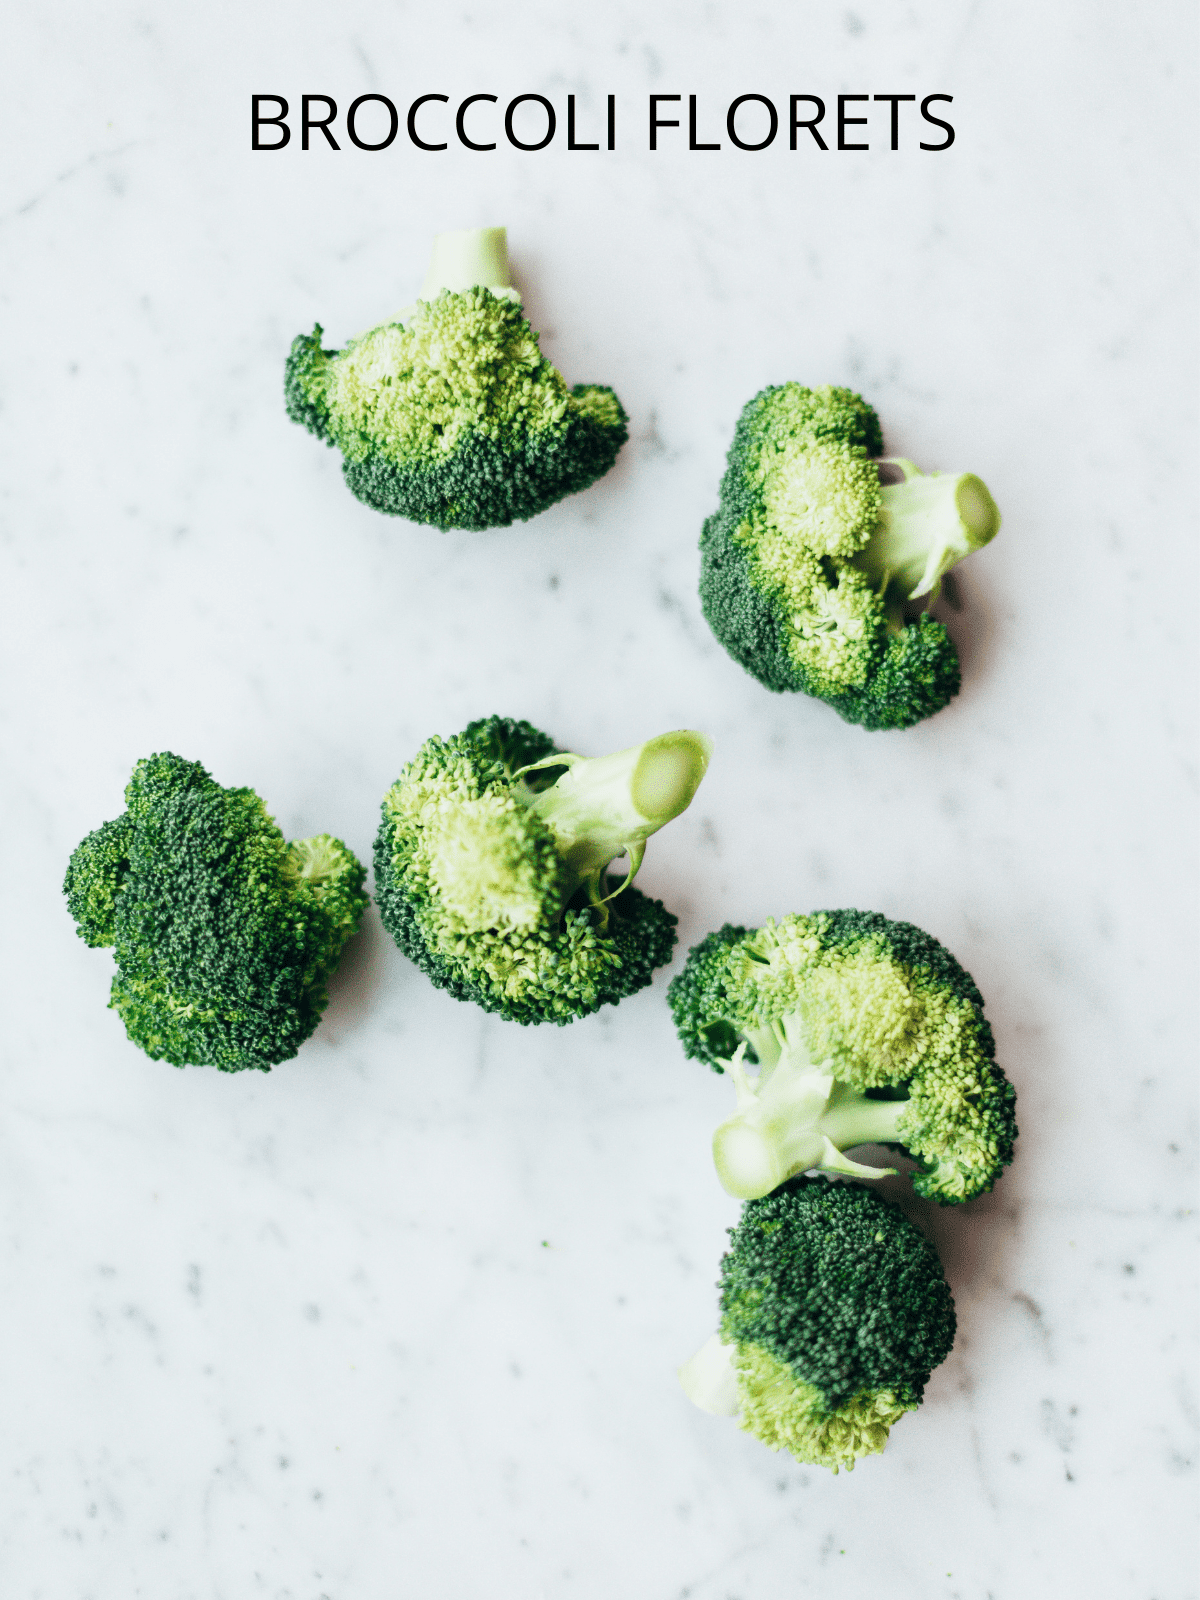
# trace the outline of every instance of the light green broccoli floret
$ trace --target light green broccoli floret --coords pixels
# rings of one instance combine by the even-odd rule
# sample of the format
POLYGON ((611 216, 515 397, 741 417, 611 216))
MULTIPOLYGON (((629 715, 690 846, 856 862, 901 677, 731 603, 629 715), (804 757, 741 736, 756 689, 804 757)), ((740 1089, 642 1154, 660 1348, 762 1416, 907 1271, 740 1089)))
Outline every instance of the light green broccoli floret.
POLYGON ((738 424, 721 487, 720 506, 703 531, 700 593, 706 617, 724 647, 771 690, 799 690, 827 701, 848 720, 874 728, 907 726, 943 706, 959 687, 958 659, 943 627, 924 615, 906 621, 905 609, 913 600, 936 597, 942 577, 956 562, 994 536, 1000 519, 987 489, 975 475, 921 475, 910 461, 883 459, 879 419, 860 397, 845 389, 787 384, 762 391, 745 407, 738 424), (903 482, 882 483, 881 466, 900 472, 903 482))
POLYGON ((606 473, 627 435, 627 418, 611 388, 581 385, 571 389, 541 349, 510 282, 504 229, 438 235, 420 301, 336 351, 322 349, 320 328, 295 340, 287 363, 284 392, 290 417, 342 452, 345 478, 356 496, 375 509, 443 527, 488 528, 529 517, 606 473))
POLYGON ((643 858, 647 838, 689 805, 706 767, 710 748, 704 736, 688 732, 670 733, 609 757, 587 758, 554 750, 553 741, 525 722, 490 717, 448 740, 430 739, 386 794, 376 849, 376 890, 384 923, 402 950, 440 987, 518 1022, 568 1022, 643 987, 674 945, 672 915, 630 887, 643 858), (630 865, 623 883, 606 876, 609 864, 624 854, 630 865))
POLYGON ((340 354, 317 365, 308 394, 327 408, 329 437, 349 460, 358 462, 377 452, 397 464, 442 461, 473 434, 499 443, 520 419, 527 428, 541 430, 562 423, 570 398, 562 378, 539 351, 537 340, 517 304, 480 289, 418 303, 406 324, 384 324, 351 341, 340 354))
POLYGON ((859 1164, 844 1153, 862 1144, 898 1145, 922 1165, 913 1182, 917 1192, 942 1204, 958 1203, 990 1188, 1013 1154, 1015 1093, 994 1060, 994 1041, 974 982, 936 940, 912 926, 869 913, 840 911, 788 917, 754 931, 727 926, 694 948, 667 996, 686 1052, 731 1075, 738 1107, 714 1135, 714 1158, 723 1186, 743 1199, 765 1195, 794 1174, 822 1170, 869 1178, 893 1171, 859 1164))

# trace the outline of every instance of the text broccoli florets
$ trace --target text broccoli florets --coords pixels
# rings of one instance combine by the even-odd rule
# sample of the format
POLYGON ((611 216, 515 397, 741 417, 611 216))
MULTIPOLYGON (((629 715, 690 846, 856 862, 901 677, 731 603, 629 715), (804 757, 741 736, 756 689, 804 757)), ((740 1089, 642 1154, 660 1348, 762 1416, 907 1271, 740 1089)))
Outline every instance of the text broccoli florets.
POLYGON ((495 717, 471 723, 459 736, 429 739, 386 794, 375 849, 376 894, 383 920, 398 945, 439 987, 517 1022, 565 1024, 643 988, 674 949, 676 917, 629 885, 641 863, 647 837, 687 808, 706 770, 711 745, 703 735, 684 731, 663 735, 634 749, 592 760, 556 750, 552 740, 525 722, 495 717), (627 853, 630 866, 624 881, 605 876, 609 863, 627 853))
POLYGON ((117 967, 109 1002, 122 1018, 129 1038, 152 1057, 174 1063, 212 1065, 227 1071, 268 1067, 293 1056, 316 1027, 327 1001, 326 984, 368 904, 362 866, 342 842, 325 834, 288 844, 253 789, 222 789, 199 764, 165 752, 138 762, 126 790, 126 811, 85 838, 72 855, 63 889, 80 935, 90 946, 113 946, 117 967))
POLYGON ((295 339, 286 363, 285 398, 289 416, 342 453, 345 480, 356 497, 375 510, 443 528, 486 529, 529 518, 606 474, 628 436, 626 414, 612 389, 592 384, 568 388, 560 373, 538 350, 538 336, 524 317, 509 275, 505 229, 438 235, 419 302, 336 351, 321 348, 322 327, 295 339))
POLYGON ((740 1414, 742 1427, 773 1449, 786 1448, 802 1463, 852 1470, 861 1457, 883 1451, 895 1421, 919 1406, 929 1374, 951 1352, 956 1325, 953 1301, 934 1246, 896 1206, 860 1186, 801 1177, 745 1207, 721 1267, 720 1331, 679 1371, 685 1391, 697 1406, 716 1414, 740 1414))
POLYGON ((990 1188, 1014 1154, 1015 1091, 994 1059, 994 1040, 974 980, 938 941, 914 926, 871 913, 845 910, 786 917, 757 930, 727 925, 692 949, 684 969, 672 982, 667 995, 685 1053, 733 1076, 738 1110, 714 1135, 714 1159, 726 1190, 744 1199, 765 1195, 793 1175, 815 1169, 873 1178, 888 1172, 856 1163, 841 1152, 868 1143, 899 1146, 922 1166, 912 1177, 916 1193, 942 1204, 960 1203, 990 1188), (759 1063, 755 1078, 745 1072, 746 1061, 759 1063))
POLYGON ((941 709, 960 688, 957 652, 943 626, 924 613, 906 623, 905 606, 922 597, 936 598, 942 578, 964 556, 993 538, 1000 518, 986 486, 974 474, 921 475, 910 461, 877 461, 883 443, 878 418, 862 398, 843 388, 807 389, 791 383, 763 390, 743 409, 730 450, 718 510, 703 526, 700 590, 703 611, 717 638, 733 658, 769 689, 801 691, 829 703, 844 719, 871 729, 905 728, 941 709), (881 484, 879 467, 886 464, 903 473, 902 483, 881 484))

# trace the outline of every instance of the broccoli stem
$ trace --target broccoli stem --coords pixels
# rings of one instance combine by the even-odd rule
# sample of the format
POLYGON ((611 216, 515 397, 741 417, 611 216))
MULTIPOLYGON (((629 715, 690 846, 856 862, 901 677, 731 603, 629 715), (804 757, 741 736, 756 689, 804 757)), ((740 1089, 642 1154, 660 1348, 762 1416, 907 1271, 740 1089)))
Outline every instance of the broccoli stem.
POLYGON ((723 1342, 719 1333, 714 1333, 678 1371, 678 1377, 686 1395, 697 1407, 713 1415, 734 1416, 741 1408, 736 1369, 733 1364, 734 1347, 723 1342))
POLYGON ((420 300, 433 300, 444 290, 460 293, 482 285, 498 297, 520 300, 513 283, 508 261, 506 230, 503 226, 481 229, 444 232, 435 236, 428 270, 420 292, 420 300))
POLYGON ((938 595, 942 577, 964 557, 989 542, 1000 526, 1000 514, 986 486, 974 473, 922 475, 911 461, 896 457, 880 462, 901 468, 905 481, 881 486, 882 508, 879 522, 867 545, 852 558, 855 566, 867 573, 883 592, 890 588, 907 599, 938 595))
POLYGON ((622 890, 632 882, 642 862, 647 838, 688 807, 704 775, 711 752, 711 741, 703 734, 681 729, 652 739, 636 747, 597 759, 558 753, 518 772, 518 781, 539 770, 563 767, 567 769, 549 788, 537 793, 521 780, 514 785, 514 794, 550 828, 570 875, 568 898, 584 885, 593 905, 613 897, 600 895, 603 873, 615 858, 628 854, 630 866, 622 890))
POLYGON ((827 1063, 812 1064, 803 1045, 798 1019, 785 1019, 772 1029, 773 1037, 761 1037, 766 1030, 755 1030, 751 1036, 762 1067, 754 1080, 744 1068, 745 1043, 724 1066, 734 1080, 738 1111, 717 1128, 713 1140, 714 1161, 721 1183, 730 1194, 743 1199, 761 1198, 798 1173, 816 1169, 872 1179, 895 1172, 893 1168, 874 1168, 852 1161, 841 1153, 860 1144, 901 1142, 898 1123, 909 1102, 871 1099, 835 1079, 827 1063))

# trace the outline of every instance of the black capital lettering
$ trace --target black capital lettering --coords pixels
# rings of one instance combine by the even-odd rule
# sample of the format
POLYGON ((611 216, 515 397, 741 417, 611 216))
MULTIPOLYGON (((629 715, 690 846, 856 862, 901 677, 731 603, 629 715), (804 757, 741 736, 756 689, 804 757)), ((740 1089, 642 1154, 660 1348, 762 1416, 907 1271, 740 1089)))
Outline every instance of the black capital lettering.
POLYGON ((768 97, 760 94, 745 94, 736 98, 729 107, 727 118, 727 130, 731 141, 740 149, 748 151, 757 151, 767 148, 774 140, 778 131, 778 115, 773 103, 768 97), (736 132, 736 118, 739 108, 748 101, 756 101, 766 106, 770 116, 770 130, 766 138, 757 143, 748 143, 739 138, 736 132))
POLYGON ((599 151, 599 143, 589 143, 583 144, 575 142, 576 125, 575 120, 575 94, 568 94, 568 131, 567 146, 568 150, 578 150, 599 151))
POLYGON ((891 109, 890 116, 890 148, 893 152, 898 150, 898 106, 900 102, 916 101, 915 95, 898 95, 876 94, 873 99, 877 102, 890 102, 891 109))
POLYGON ((252 95, 252 150, 281 150, 290 142, 291 131, 285 120, 288 114, 288 102, 283 96, 269 95, 252 95), (265 144, 260 141, 260 128, 269 125, 279 126, 283 137, 274 143, 265 144), (278 105, 280 109, 276 116, 261 116, 260 107, 264 101, 270 101, 278 105))
POLYGON ((703 143, 697 142, 697 98, 696 94, 689 94, 689 151, 705 150, 715 151, 720 149, 720 143, 703 143))
POLYGON ((950 124, 939 118, 929 115, 928 106, 935 101, 943 101, 952 104, 953 96, 946 94, 932 94, 925 97, 921 103, 921 115, 927 121, 945 130, 947 137, 943 143, 935 145, 922 142, 920 146, 921 150, 938 151, 948 149, 954 142, 956 132, 950 124))
POLYGON ((467 136, 465 129, 465 113, 472 104, 483 101, 497 103, 498 97, 491 94, 476 94, 468 97, 461 103, 456 116, 456 128, 459 141, 466 147, 474 151, 494 151, 497 147, 496 142, 486 143, 476 143, 467 136))
POLYGON ((812 135, 821 150, 826 151, 828 147, 817 127, 824 117, 825 107, 823 100, 819 96, 803 94, 793 94, 790 98, 790 149, 794 151, 797 147, 797 133, 800 128, 806 128, 812 135), (816 115, 806 120, 800 118, 797 113, 799 102, 806 102, 816 107, 816 115))
POLYGON ((657 130, 661 127, 679 127, 679 120, 658 119, 657 110, 659 102, 680 101, 682 97, 678 94, 652 94, 649 98, 649 148, 652 152, 657 150, 657 130))
POLYGON ((407 129, 411 142, 422 150, 429 151, 442 151, 448 148, 447 143, 429 143, 421 139, 416 130, 416 115, 421 106, 430 101, 448 103, 449 97, 442 94, 427 94, 419 97, 411 104, 407 117, 407 129))
POLYGON ((348 136, 357 148, 369 151, 377 151, 387 148, 395 140, 398 129, 398 114, 395 106, 387 97, 374 93, 361 96, 354 100, 348 110, 346 120, 346 129, 348 136), (356 117, 360 107, 370 101, 378 101, 386 107, 389 115, 389 132, 381 142, 369 143, 358 138, 355 125, 356 117))
POLYGON ((523 94, 514 98, 508 105, 505 115, 505 126, 506 136, 511 145, 524 151, 538 151, 548 146, 553 139, 556 127, 556 118, 554 108, 549 100, 539 94, 523 94), (524 143, 516 137, 513 126, 514 113, 517 107, 527 101, 537 102, 544 108, 547 118, 547 132, 541 140, 535 143, 524 143))
POLYGON ((862 94, 838 94, 838 150, 853 150, 864 151, 869 149, 868 143, 845 143, 844 134, 847 125, 866 124, 867 118, 846 117, 844 109, 847 102, 868 100, 869 96, 862 94))
POLYGON ((309 136, 311 130, 318 130, 323 133, 330 147, 337 152, 340 148, 330 130, 329 124, 336 118, 337 112, 336 103, 331 97, 324 95, 303 95, 302 100, 302 150, 309 150, 309 136), (328 109, 324 119, 314 119, 310 117, 309 105, 319 100, 328 109))
POLYGON ((616 99, 615 95, 611 94, 607 98, 607 148, 610 152, 615 149, 615 113, 616 99))

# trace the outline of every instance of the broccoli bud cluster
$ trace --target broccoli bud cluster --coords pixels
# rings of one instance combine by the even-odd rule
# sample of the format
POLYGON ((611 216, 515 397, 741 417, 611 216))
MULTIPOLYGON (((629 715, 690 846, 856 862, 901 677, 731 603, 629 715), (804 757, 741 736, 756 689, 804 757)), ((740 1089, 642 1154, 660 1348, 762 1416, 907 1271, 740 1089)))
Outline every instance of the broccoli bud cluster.
MULTIPOLYGON (((680 1371, 685 1391, 702 1409, 734 1416, 763 1443, 836 1472, 884 1449, 894 1423, 920 1405, 927 1380, 954 1343, 955 1307, 935 1249, 916 1224, 864 1182, 895 1173, 849 1153, 873 1145, 910 1164, 916 1200, 958 1206, 989 1190, 1014 1156, 1015 1105, 974 980, 936 939, 910 924, 859 910, 828 910, 714 931, 694 947, 666 993, 684 1052, 732 1080, 736 1104, 712 1137, 718 1178, 745 1206, 721 1265, 719 1330, 680 1371)), ((375 894, 384 927, 437 988, 518 1024, 568 1024, 644 989, 673 953, 676 917, 633 886, 650 837, 691 805, 712 754, 706 735, 681 729, 599 758, 569 752, 528 722, 493 715, 421 746, 385 794, 374 848, 375 894)), ((1000 518, 989 491, 974 474, 921 474, 909 460, 885 460, 879 417, 850 389, 782 384, 756 394, 738 419, 716 510, 700 535, 703 612, 728 653, 769 689, 803 691, 868 729, 903 729, 943 708, 959 688, 959 662, 946 628, 924 610, 956 563, 994 537, 1000 518)), ((152 1058, 235 1071, 289 1060, 319 1024, 331 978, 368 905, 364 868, 345 844, 325 833, 289 844, 252 788, 222 788, 200 764, 163 752, 136 763, 123 813, 86 836, 72 854, 63 888, 80 937, 115 954, 111 999, 130 1039, 152 1058)), ((443 528, 488 529, 530 517, 607 473, 628 434, 626 414, 611 388, 568 384, 541 352, 511 283, 503 228, 438 236, 420 300, 337 350, 323 348, 321 326, 293 341, 284 376, 288 416, 341 453, 346 484, 369 508, 443 528)))
POLYGON ((681 1371, 681 1381, 693 1402, 712 1413, 740 1414, 743 1427, 773 1449, 786 1448, 801 1462, 850 1471, 861 1457, 883 1451, 893 1424, 920 1404, 930 1373, 951 1351, 956 1323, 953 1301, 934 1246, 898 1207, 861 1186, 802 1176, 746 1205, 720 1269, 720 1330, 681 1371))
POLYGON ((110 1000, 131 1039, 153 1058, 232 1070, 268 1068, 293 1056, 315 1029, 327 1002, 326 986, 368 903, 364 868, 344 844, 326 834, 288 844, 253 789, 223 789, 201 765, 164 752, 138 762, 126 789, 126 811, 85 838, 72 854, 64 886, 69 911, 87 945, 113 948, 117 967, 110 1000))
POLYGON ((959 660, 946 629, 924 612, 906 619, 909 602, 936 596, 944 575, 965 555, 992 539, 1000 519, 987 488, 973 474, 923 475, 909 461, 879 462, 883 446, 879 418, 861 397, 842 387, 808 388, 790 383, 763 390, 746 405, 738 422, 721 486, 719 510, 705 522, 701 538, 700 602, 713 632, 729 654, 769 690, 802 692, 827 702, 847 721, 872 729, 903 729, 943 708, 960 688, 959 660), (894 466, 902 482, 883 484, 879 466, 894 466))
POLYGON ((845 910, 786 917, 756 930, 727 924, 695 946, 667 993, 684 1053, 733 1078, 737 1109, 713 1134, 714 1165, 726 1190, 747 1202, 721 1269, 721 1328, 680 1371, 685 1392, 703 1409, 741 1417, 742 1426, 772 1448, 786 1448, 800 1461, 837 1470, 883 1449, 894 1422, 919 1405, 930 1371, 949 1353, 954 1337, 954 1308, 933 1245, 897 1208, 850 1178, 871 1180, 896 1171, 863 1164, 844 1153, 861 1145, 882 1145, 915 1162, 912 1190, 923 1199, 954 1206, 988 1190, 1014 1155, 1015 1091, 994 1059, 993 1037, 975 981, 939 942, 918 928, 871 913, 845 910))
POLYGON ((913 925, 848 909, 790 916, 756 931, 727 925, 694 948, 667 993, 685 1053, 735 1078, 738 1112, 718 1129, 713 1145, 720 1177, 730 1192, 747 1199, 766 1193, 795 1173, 816 1169, 869 1178, 888 1172, 849 1161, 841 1152, 862 1144, 894 1145, 920 1164, 912 1183, 917 1194, 941 1204, 958 1204, 990 1189, 1014 1153, 1015 1091, 994 1059, 994 1039, 974 980, 939 942, 913 925), (747 1059, 760 1068, 753 1079, 744 1070, 747 1059))
POLYGON ((588 759, 557 750, 552 739, 526 723, 495 717, 470 724, 459 736, 427 741, 386 795, 375 850, 376 892, 383 922, 400 948, 438 987, 516 1022, 566 1024, 649 985, 654 969, 671 958, 676 917, 629 885, 641 861, 647 837, 689 805, 708 763, 709 741, 691 732, 672 733, 609 757, 588 759), (626 880, 607 877, 608 865, 623 854, 631 861, 626 880))
POLYGON ((285 369, 285 404, 290 418, 342 453, 345 482, 356 497, 374 510, 442 528, 488 529, 532 517, 607 473, 628 436, 627 416, 611 387, 568 384, 546 357, 510 286, 503 229, 489 229, 437 237, 431 270, 415 305, 336 350, 322 348, 322 326, 293 341, 285 369))

